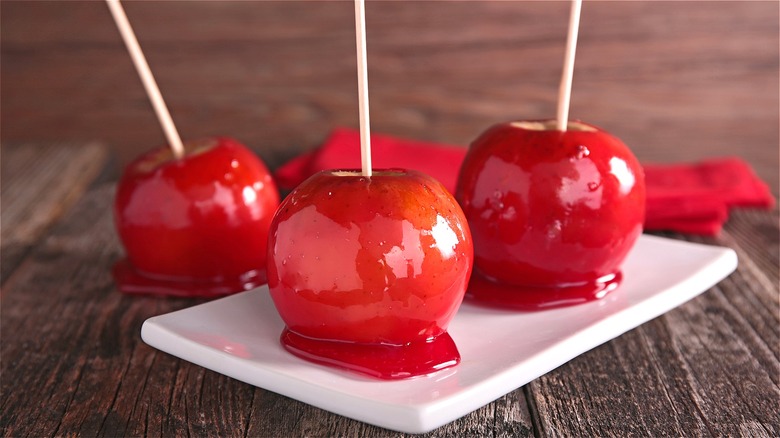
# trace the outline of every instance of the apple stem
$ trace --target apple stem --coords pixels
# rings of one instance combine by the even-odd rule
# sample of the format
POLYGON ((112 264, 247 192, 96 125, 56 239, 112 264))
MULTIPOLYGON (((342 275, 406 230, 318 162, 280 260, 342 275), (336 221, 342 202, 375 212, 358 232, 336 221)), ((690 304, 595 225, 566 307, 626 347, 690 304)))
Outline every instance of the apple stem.
POLYGON ((569 24, 562 76, 559 89, 557 115, 557 129, 562 132, 567 130, 571 92, 573 73, 581 10, 582 0, 572 0, 569 20, 569 24))
POLYGON ((355 0, 355 14, 356 36, 357 60, 358 86, 360 135, 361 147, 361 160, 362 172, 364 176, 368 177, 372 176, 371 155, 370 128, 367 66, 366 61, 367 56, 365 30, 365 7, 364 0, 355 0))
POLYGON ((118 0, 106 0, 108 6, 140 77, 160 123, 174 155, 178 160, 184 156, 183 144, 174 124, 147 62, 122 6, 118 0))

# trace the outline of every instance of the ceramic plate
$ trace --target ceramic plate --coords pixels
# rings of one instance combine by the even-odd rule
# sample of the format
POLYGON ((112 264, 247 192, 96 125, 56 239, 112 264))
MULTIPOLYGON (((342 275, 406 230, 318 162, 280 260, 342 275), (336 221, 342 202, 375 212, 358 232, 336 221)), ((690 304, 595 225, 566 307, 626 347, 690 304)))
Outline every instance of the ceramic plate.
POLYGON ((733 272, 737 265, 737 255, 730 249, 690 243, 645 235, 641 237, 624 265, 624 281, 618 289, 602 300, 577 306, 532 313, 521 313, 486 308, 464 303, 448 329, 458 346, 462 359, 461 365, 426 376, 397 381, 379 381, 311 363, 288 354, 278 342, 283 326, 265 286, 257 289, 147 320, 142 327, 142 338, 149 345, 188 361, 242 381, 360 421, 407 433, 423 433, 439 427, 489 403, 591 349, 699 295, 733 272))

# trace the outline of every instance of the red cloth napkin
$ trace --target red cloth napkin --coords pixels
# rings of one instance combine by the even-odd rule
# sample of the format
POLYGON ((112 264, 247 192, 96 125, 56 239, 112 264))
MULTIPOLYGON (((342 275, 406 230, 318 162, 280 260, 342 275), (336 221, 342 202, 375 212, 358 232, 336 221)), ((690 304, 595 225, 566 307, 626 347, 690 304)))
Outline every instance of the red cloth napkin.
MULTIPOLYGON (((692 234, 717 235, 728 217, 728 210, 733 207, 750 207, 771 208, 776 201, 767 185, 757 177, 748 164, 738 158, 732 157, 704 161, 691 164, 644 164, 647 192, 647 208, 645 230, 666 230, 692 234)), ((372 162, 374 168, 412 168, 426 173, 437 179, 454 194, 457 177, 466 149, 441 144, 396 138, 382 135, 372 135, 372 162)), ((341 128, 335 130, 321 147, 312 152, 296 157, 275 172, 276 181, 282 188, 292 189, 314 173, 327 169, 360 168, 359 131, 341 128)))
POLYGON ((758 178, 750 166, 739 158, 731 157, 708 160, 693 164, 644 165, 647 189, 647 200, 646 229, 669 230, 695 234, 716 235, 727 219, 729 209, 733 207, 749 207, 770 208, 774 206, 775 200, 767 185, 758 178))

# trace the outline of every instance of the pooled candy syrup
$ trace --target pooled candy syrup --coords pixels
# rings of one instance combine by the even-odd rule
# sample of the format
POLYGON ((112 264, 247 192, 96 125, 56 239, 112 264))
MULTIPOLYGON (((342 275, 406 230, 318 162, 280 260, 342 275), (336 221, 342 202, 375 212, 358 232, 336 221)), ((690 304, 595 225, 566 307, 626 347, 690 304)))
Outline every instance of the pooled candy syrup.
POLYGON ((114 264, 113 276, 118 289, 123 293, 135 295, 158 295, 163 296, 186 297, 214 298, 245 291, 258 287, 266 283, 266 275, 264 271, 254 270, 235 278, 221 278, 210 280, 173 278, 145 275, 134 268, 125 258, 114 264))
POLYGON ((472 274, 466 295, 467 298, 477 303, 493 307, 498 307, 524 311, 537 311, 576 305, 601 299, 617 288, 622 280, 622 272, 603 277, 593 282, 555 287, 540 287, 516 285, 501 283, 486 277, 475 269, 472 274))
POLYGON ((285 328, 280 339, 282 344, 290 353, 307 360, 324 365, 336 367, 382 379, 389 380, 401 379, 428 374, 457 365, 460 361, 460 355, 455 344, 449 334, 445 332, 430 340, 424 340, 403 345, 367 344, 320 340, 299 335, 285 328))

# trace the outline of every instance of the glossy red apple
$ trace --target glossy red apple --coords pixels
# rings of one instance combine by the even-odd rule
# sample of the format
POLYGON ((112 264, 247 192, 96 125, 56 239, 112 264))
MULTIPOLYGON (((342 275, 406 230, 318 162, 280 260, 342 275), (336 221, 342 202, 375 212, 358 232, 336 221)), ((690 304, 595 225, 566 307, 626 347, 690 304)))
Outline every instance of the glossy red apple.
POLYGON ((462 165, 456 195, 468 219, 475 245, 475 276, 469 292, 487 301, 519 308, 541 308, 567 305, 598 298, 616 286, 620 279, 620 266, 641 233, 645 210, 645 188, 642 168, 630 150, 617 138, 594 126, 572 121, 565 132, 555 130, 555 121, 523 121, 495 125, 474 141, 462 165))
POLYGON ((287 328, 282 336, 282 342, 291 353, 313 361, 346 368, 381 378, 393 379, 425 374, 457 364, 460 357, 446 329, 462 301, 472 268, 473 248, 466 220, 456 201, 439 182, 424 174, 409 170, 392 169, 375 171, 371 177, 364 177, 357 171, 324 171, 314 175, 297 187, 281 204, 272 222, 268 251, 268 279, 271 296, 287 328))
POLYGON ((114 208, 116 228, 126 250, 127 260, 117 264, 114 271, 118 286, 123 292, 191 296, 217 296, 246 290, 265 283, 266 246, 270 223, 279 201, 278 191, 266 167, 249 149, 229 138, 213 138, 185 144, 186 156, 175 160, 167 146, 152 150, 128 165, 118 184, 114 208))

